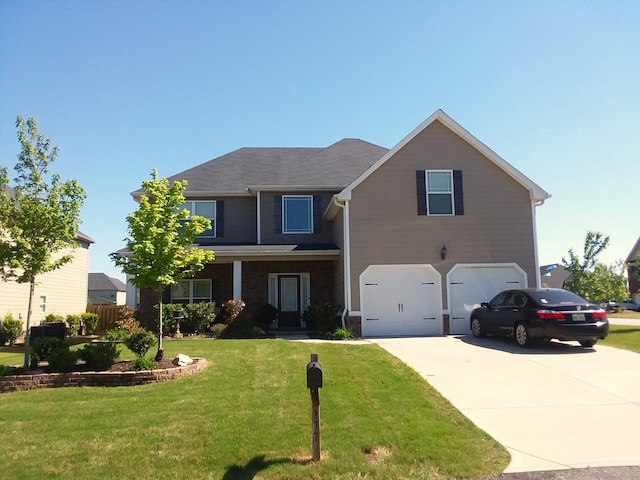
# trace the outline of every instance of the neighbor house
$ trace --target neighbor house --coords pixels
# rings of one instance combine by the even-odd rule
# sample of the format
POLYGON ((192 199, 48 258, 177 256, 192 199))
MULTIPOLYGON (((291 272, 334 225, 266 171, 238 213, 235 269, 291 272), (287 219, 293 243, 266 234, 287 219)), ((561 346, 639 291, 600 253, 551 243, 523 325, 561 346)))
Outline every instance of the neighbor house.
MULTIPOLYGON (((71 253, 73 257, 72 261, 55 270, 36 277, 36 282, 32 305, 31 325, 38 325, 45 320, 46 315, 52 313, 65 316, 69 314, 80 314, 86 311, 87 299, 89 247, 95 241, 78 231, 76 248, 59 251, 57 257, 71 253)), ((30 285, 23 283, 18 283, 10 279, 9 281, 0 281, 0 318, 10 313, 16 318, 22 320, 26 325, 30 285)))
POLYGON ((546 288, 564 288, 565 283, 571 278, 572 274, 561 265, 562 264, 554 264, 544 265, 540 267, 541 287, 546 288))
POLYGON ((126 301, 126 287, 125 283, 118 279, 109 276, 103 273, 88 273, 88 303, 96 305, 99 304, 106 304, 125 305, 126 301))
MULTIPOLYGON (((311 303, 330 302, 340 305, 341 322, 364 336, 380 336, 460 334, 469 332, 469 312, 504 288, 539 286, 535 211, 550 195, 438 109, 390 150, 358 139, 344 139, 324 148, 242 148, 169 177, 169 181, 188 180, 184 204, 192 213, 211 218, 212 228, 201 235, 196 242, 200 248, 215 251, 216 259, 195 276, 166 291, 166 302, 222 301, 242 298, 248 306, 270 303, 280 311, 275 328, 306 328, 303 313, 311 303)), ((140 295, 140 316, 153 317, 154 293, 142 291, 140 295)), ((138 199, 142 190, 131 193, 138 199)))
POLYGON ((630 296, 634 302, 640 304, 640 236, 629 254, 626 260, 630 296))

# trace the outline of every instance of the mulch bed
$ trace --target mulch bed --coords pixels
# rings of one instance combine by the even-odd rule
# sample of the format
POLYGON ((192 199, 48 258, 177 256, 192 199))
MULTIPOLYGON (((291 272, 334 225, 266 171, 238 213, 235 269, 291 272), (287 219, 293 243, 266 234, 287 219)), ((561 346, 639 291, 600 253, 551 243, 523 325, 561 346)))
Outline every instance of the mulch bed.
MULTIPOLYGON (((11 367, 11 369, 8 373, 8 375, 32 375, 38 373, 59 373, 52 369, 45 363, 38 366, 38 368, 34 370, 26 370, 22 367, 11 367)), ((105 371, 116 372, 121 372, 132 371, 131 366, 131 361, 127 360, 117 362, 109 369, 105 371)), ((171 359, 165 359, 155 363, 154 369, 165 369, 178 368, 178 366, 173 364, 171 359)), ((72 371, 75 372, 84 372, 93 371, 83 363, 78 363, 72 371)))

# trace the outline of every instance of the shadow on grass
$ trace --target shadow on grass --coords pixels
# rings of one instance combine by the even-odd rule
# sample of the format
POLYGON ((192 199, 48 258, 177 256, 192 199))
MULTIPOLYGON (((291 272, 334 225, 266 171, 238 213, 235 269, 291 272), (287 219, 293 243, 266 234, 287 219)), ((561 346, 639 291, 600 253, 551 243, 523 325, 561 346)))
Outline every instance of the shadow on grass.
POLYGON ((232 465, 228 467, 222 479, 223 480, 253 480, 256 474, 274 464, 292 463, 291 459, 285 459, 285 458, 270 460, 265 460, 265 455, 257 455, 244 465, 232 465))

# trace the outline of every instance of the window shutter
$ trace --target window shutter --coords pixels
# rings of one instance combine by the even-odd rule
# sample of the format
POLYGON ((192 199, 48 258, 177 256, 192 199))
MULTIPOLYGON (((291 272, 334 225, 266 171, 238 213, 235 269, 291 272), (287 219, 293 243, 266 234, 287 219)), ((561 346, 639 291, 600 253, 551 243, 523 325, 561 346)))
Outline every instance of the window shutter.
POLYGON ((274 234, 282 234, 282 196, 277 194, 274 198, 274 234))
POLYGON ((321 195, 313 195, 313 233, 321 233, 322 227, 322 222, 321 199, 321 195))
POLYGON ((454 200, 454 211, 455 215, 464 215, 463 191, 462 178, 462 170, 454 170, 453 173, 454 200))
POLYGON ((216 204, 216 221, 215 219, 216 227, 215 236, 220 238, 224 237, 224 201, 217 201, 216 204))
POLYGON ((427 215, 426 189, 426 176, 424 170, 416 170, 417 194, 417 205, 418 215, 427 215))
POLYGON ((166 287, 163 291, 162 296, 162 300, 163 304, 168 304, 172 302, 171 293, 171 287, 166 287))

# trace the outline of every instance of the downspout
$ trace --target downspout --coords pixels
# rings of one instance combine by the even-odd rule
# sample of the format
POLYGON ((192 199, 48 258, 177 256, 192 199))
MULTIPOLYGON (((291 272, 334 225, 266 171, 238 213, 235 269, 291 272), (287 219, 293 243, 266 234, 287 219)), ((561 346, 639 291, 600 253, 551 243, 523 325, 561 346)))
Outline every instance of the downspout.
POLYGON ((542 282, 541 283, 540 271, 538 246, 537 231, 537 227, 536 208, 544 204, 544 198, 536 203, 536 201, 531 202, 533 230, 534 254, 535 278, 536 288, 541 288, 542 282))
POLYGON ((346 328, 345 318, 351 306, 350 269, 350 256, 349 233, 349 212, 347 200, 344 204, 341 204, 334 195, 333 200, 334 205, 343 210, 343 264, 344 275, 343 281, 345 304, 341 316, 341 322, 342 328, 346 328))

